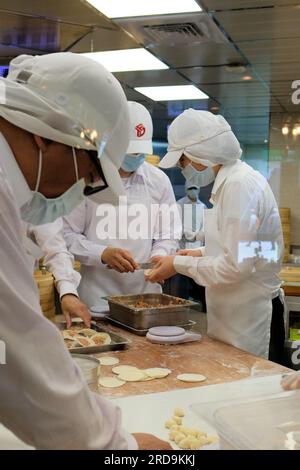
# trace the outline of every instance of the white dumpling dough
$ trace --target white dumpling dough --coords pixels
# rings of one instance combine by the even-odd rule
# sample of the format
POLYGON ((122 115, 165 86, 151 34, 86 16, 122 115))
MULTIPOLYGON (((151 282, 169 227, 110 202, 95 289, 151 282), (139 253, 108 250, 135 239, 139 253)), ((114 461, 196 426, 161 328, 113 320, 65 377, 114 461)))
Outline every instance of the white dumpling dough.
POLYGON ((137 370, 131 369, 126 369, 128 370, 123 370, 119 375, 119 379, 127 382, 131 382, 140 381, 144 379, 145 375, 143 371, 136 369, 137 370))
POLYGON ((144 370, 144 371, 149 377, 156 378, 163 378, 170 374, 171 372, 171 370, 166 368, 161 368, 155 367, 157 368, 149 368, 144 370))
POLYGON ((121 366, 117 366, 112 369, 112 372, 116 374, 120 374, 125 371, 130 370, 139 370, 138 368, 133 366, 127 365, 119 365, 121 366))
POLYGON ((208 378, 204 376, 205 375, 190 373, 186 373, 182 374, 179 374, 177 377, 178 380, 186 382, 201 382, 206 380, 208 378))
POLYGON ((119 359, 115 357, 105 356, 101 357, 97 359, 100 361, 100 364, 106 366, 110 366, 115 365, 119 363, 119 359))
POLYGON ((114 377, 101 377, 98 382, 100 386, 107 388, 112 388, 119 387, 125 384, 126 382, 114 377))

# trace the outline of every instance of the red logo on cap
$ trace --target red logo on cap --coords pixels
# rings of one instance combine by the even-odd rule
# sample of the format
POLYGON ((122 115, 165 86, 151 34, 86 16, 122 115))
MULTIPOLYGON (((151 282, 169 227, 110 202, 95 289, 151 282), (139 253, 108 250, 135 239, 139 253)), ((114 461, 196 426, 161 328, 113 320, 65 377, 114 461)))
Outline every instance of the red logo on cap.
POLYGON ((145 134, 146 130, 146 129, 143 124, 138 124, 135 128, 137 136, 137 137, 141 137, 145 134))

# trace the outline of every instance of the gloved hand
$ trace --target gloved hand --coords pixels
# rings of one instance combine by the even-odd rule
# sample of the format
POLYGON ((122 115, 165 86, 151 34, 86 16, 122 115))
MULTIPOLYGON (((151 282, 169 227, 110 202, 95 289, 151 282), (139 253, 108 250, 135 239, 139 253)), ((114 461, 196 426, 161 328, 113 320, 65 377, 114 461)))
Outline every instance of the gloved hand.
POLYGON ((291 390, 300 389, 300 372, 297 372, 297 373, 289 375, 282 380, 281 383, 282 387, 286 390, 291 390))
POLYGON ((138 268, 138 264, 134 260, 131 253, 124 249, 111 247, 107 247, 103 252, 101 257, 101 261, 106 264, 113 269, 120 273, 124 273, 133 272, 138 268))
POLYGON ((70 328, 72 324, 72 317, 77 317, 81 318, 87 327, 90 327, 91 315, 87 307, 79 298, 72 294, 65 294, 61 299, 61 307, 64 315, 66 319, 67 328, 70 328))

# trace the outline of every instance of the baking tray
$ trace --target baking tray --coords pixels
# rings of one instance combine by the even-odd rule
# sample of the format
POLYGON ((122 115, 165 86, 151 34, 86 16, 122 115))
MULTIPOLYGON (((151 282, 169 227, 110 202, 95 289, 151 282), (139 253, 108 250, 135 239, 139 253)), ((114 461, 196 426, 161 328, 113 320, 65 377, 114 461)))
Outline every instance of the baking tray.
MULTIPOLYGON (((71 348, 67 350, 71 353, 82 354, 91 354, 109 351, 125 349, 124 348, 132 342, 130 340, 119 335, 111 332, 103 328, 98 326, 95 322, 92 322, 90 328, 95 330, 97 332, 104 332, 109 334, 111 338, 111 344, 82 347, 71 348)), ((60 330, 67 329, 66 322, 55 323, 60 330)), ((82 328, 86 328, 83 322, 75 322, 76 326, 82 326, 82 328)))
MULTIPOLYGON (((108 320, 115 325, 137 335, 142 336, 146 336, 148 329, 137 329, 129 326, 110 317, 106 318, 108 320)), ((176 325, 181 327, 187 330, 191 329, 196 323, 195 321, 189 320, 188 323, 184 324, 176 325)))
POLYGON ((137 330, 147 330, 152 327, 165 325, 172 326, 187 324, 190 307, 197 305, 197 303, 181 298, 159 293, 147 293, 138 295, 110 296, 104 297, 108 302, 110 310, 110 318, 137 330), (153 307, 143 308, 139 308, 132 306, 141 300, 153 305, 153 307), (170 301, 176 301, 180 300, 180 304, 169 305, 170 301), (165 306, 156 306, 159 304, 165 304, 165 306))

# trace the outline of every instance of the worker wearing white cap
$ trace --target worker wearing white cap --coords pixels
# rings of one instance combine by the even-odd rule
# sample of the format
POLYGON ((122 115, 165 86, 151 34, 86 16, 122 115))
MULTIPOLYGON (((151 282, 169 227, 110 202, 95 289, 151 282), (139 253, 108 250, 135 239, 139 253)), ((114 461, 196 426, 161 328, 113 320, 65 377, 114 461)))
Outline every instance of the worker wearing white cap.
POLYGON ((204 215, 205 247, 195 251, 188 250, 179 252, 182 256, 168 257, 160 262, 149 278, 153 282, 161 281, 177 273, 184 274, 194 279, 197 283, 206 287, 207 312, 208 316, 208 332, 211 336, 257 355, 280 362, 282 358, 284 339, 283 306, 279 298, 281 284, 278 275, 282 250, 282 231, 276 202, 273 193, 264 177, 245 163, 240 161, 241 151, 240 146, 229 125, 224 118, 205 111, 189 109, 178 116, 169 127, 168 136, 168 152, 161 162, 163 168, 179 165, 186 178, 196 177, 199 186, 205 186, 214 181, 211 197, 212 209, 206 209, 204 215))
POLYGON ((115 208, 99 206, 88 200, 84 202, 68 216, 64 218, 64 236, 70 251, 81 264, 81 280, 78 290, 81 300, 94 310, 105 309, 107 302, 101 297, 109 295, 122 295, 161 292, 161 285, 146 282, 142 270, 137 269, 140 263, 155 261, 160 257, 175 253, 181 236, 181 223, 172 187, 168 177, 159 169, 145 162, 145 154, 152 154, 152 135, 153 131, 151 115, 143 105, 135 102, 128 102, 130 121, 130 140, 126 155, 121 165, 120 174, 124 183, 127 199, 126 204, 115 208), (173 207, 176 219, 173 230, 168 217, 161 217, 161 207, 173 207), (133 233, 130 229, 134 223, 135 209, 139 220, 136 228, 144 233, 133 233), (113 213, 106 218, 111 208, 113 213), (142 209, 143 215, 139 216, 142 209))
MULTIPOLYGON (((42 56, 19 56, 11 62, 8 77, 0 80, 0 196, 0 253, 1 265, 0 288, 0 336, 6 352, 6 364, 1 366, 0 395, 0 422, 28 444, 36 448, 55 449, 118 449, 137 448, 135 439, 120 428, 120 410, 100 396, 91 393, 68 352, 56 327, 42 316, 37 291, 23 245, 21 216, 28 222, 36 224, 50 222, 71 210, 83 199, 83 191, 96 197, 109 192, 123 193, 122 184, 117 170, 128 145, 128 111, 126 98, 117 80, 99 64, 87 58, 72 53, 59 53, 42 56)), ((156 446, 156 441, 148 436, 151 445, 156 446)), ((138 444, 142 440, 137 436, 138 444)))

